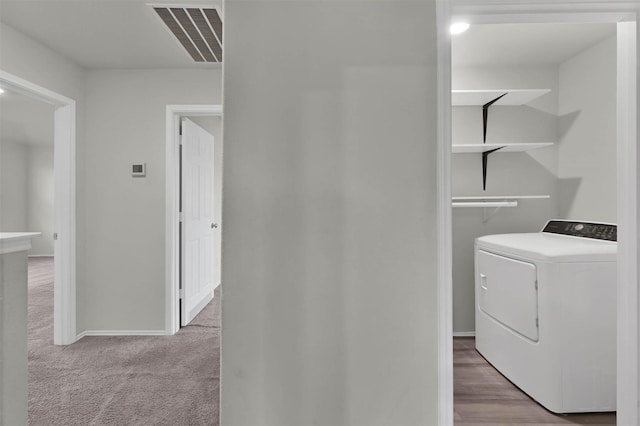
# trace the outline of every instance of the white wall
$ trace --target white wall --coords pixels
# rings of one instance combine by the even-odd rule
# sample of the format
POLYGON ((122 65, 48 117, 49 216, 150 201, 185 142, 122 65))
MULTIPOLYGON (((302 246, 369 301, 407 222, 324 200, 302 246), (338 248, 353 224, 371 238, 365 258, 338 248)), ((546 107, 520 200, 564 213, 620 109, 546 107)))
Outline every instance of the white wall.
POLYGON ((85 298, 83 302, 86 328, 90 331, 157 331, 164 330, 165 274, 165 117, 167 104, 219 104, 221 99, 221 70, 188 70, 170 69, 166 70, 87 70, 86 97, 86 142, 84 162, 87 171, 84 175, 87 225, 84 235, 87 239, 85 254, 87 277, 85 298), (147 178, 131 178, 131 163, 143 162, 147 163, 147 178))
POLYGON ((281 426, 326 425, 431 425, 437 423, 436 218, 436 34, 434 1, 227 1, 225 8, 224 148, 223 317, 221 419, 224 426, 245 425, 281 426))
POLYGON ((560 88, 559 97, 559 138, 560 214, 563 218, 617 223, 617 206, 616 101, 616 37, 613 36, 560 65, 559 73, 560 88))
POLYGON ((27 185, 28 195, 28 231, 41 232, 41 236, 32 240, 32 246, 28 255, 37 255, 52 256, 54 252, 54 243, 53 239, 54 225, 54 155, 53 146, 45 146, 29 145, 28 150, 28 181, 27 185))
MULTIPOLYGON (((474 239, 482 235, 521 232, 538 232, 547 220, 558 215, 557 181, 557 148, 553 147, 521 153, 496 153, 489 156, 486 192, 482 188, 482 165, 481 154, 453 154, 452 159, 452 191, 454 196, 505 195, 551 195, 550 200, 521 200, 517 208, 504 208, 488 219, 495 210, 476 208, 453 208, 453 332, 464 333, 475 331, 474 302, 474 239)), ((551 89, 551 92, 525 106, 511 107, 494 106, 490 108, 486 143, 553 142, 557 141, 557 117, 558 71, 556 66, 458 68, 452 70, 452 89, 551 89)), ((454 107, 452 115, 452 143, 482 143, 482 107, 454 107)))
POLYGON ((53 255, 53 146, 32 146, 25 143, 9 142, 0 138, 0 230, 7 232, 12 231, 18 232, 32 231, 44 234, 32 240, 32 247, 29 251, 29 255, 53 255))
POLYGON ((84 75, 83 69, 54 51, 5 24, 0 21, 0 41, 2 48, 0 52, 0 69, 23 78, 33 83, 37 84, 81 102, 83 97, 84 75))
MULTIPOLYGON (((19 197, 26 197, 26 208, 20 203, 3 204, 0 209, 3 215, 19 215, 21 226, 15 231, 25 231, 42 232, 40 236, 32 240, 32 247, 29 251, 29 255, 53 255, 53 230, 54 220, 53 197, 53 182, 54 106, 28 96, 9 91, 0 96, 0 144, 20 144, 21 157, 26 155, 26 169, 19 176, 13 175, 3 181, 3 187, 12 186, 14 191, 18 187, 24 191, 19 197), (26 182, 16 183, 19 178, 26 178, 26 182)), ((11 155, 14 150, 3 153, 9 155, 3 162, 8 168, 15 168, 11 155)), ((21 167, 25 166, 21 161, 21 167)))
POLYGON ((15 142, 11 142, 4 140, 0 136, 0 231, 7 232, 23 232, 28 229, 28 217, 27 213, 28 209, 28 147, 24 144, 15 142))

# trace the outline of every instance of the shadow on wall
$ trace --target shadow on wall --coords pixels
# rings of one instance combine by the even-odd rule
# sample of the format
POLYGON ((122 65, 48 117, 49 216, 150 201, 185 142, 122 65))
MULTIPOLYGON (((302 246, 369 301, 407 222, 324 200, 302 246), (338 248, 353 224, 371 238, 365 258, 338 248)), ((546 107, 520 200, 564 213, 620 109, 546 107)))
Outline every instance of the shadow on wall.
POLYGON ((574 202, 583 178, 577 177, 571 178, 562 178, 558 179, 558 204, 559 218, 565 218, 569 217, 569 213, 574 202))
POLYGON ((452 111, 452 140, 458 143, 510 143, 519 142, 523 143, 532 142, 552 142, 557 140, 557 134, 558 118, 556 114, 547 112, 530 106, 499 106, 491 109, 488 117, 486 141, 483 141, 483 122, 481 109, 475 106, 455 107, 452 111))
POLYGON ((558 136, 557 143, 559 144, 562 142, 572 126, 573 126, 575 122, 580 115, 582 111, 579 110, 559 116, 558 115, 557 122, 557 132, 558 136))

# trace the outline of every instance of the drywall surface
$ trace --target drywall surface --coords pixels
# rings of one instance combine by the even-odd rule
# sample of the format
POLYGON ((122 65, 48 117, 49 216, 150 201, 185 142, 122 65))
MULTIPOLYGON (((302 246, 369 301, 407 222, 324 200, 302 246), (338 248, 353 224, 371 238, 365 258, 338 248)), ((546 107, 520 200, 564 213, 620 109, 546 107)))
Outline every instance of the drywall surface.
MULTIPOLYGON (((483 235, 522 232, 538 232, 548 219, 556 217, 558 209, 557 184, 557 146, 521 153, 495 153, 489 156, 486 192, 482 188, 482 154, 452 154, 452 191, 454 196, 509 195, 551 195, 549 200, 521 200, 516 208, 489 209, 475 208, 453 208, 453 333, 471 333, 475 331, 474 250, 474 239, 483 235)), ((553 142, 557 141, 557 116, 558 72, 555 66, 528 67, 470 68, 452 70, 452 89, 552 89, 549 93, 527 105, 514 107, 496 106, 490 108, 486 143, 553 142)), ((482 107, 454 107, 452 114, 452 143, 482 143, 482 107)))
MULTIPOLYGON (((54 179, 53 171, 54 113, 54 106, 21 94, 8 91, 0 96, 0 139, 2 144, 18 144, 22 156, 26 156, 26 167, 18 176, 14 173, 3 181, 4 192, 13 191, 17 188, 25 191, 18 196, 26 199, 26 209, 19 203, 2 204, 1 211, 5 217, 19 216, 22 229, 11 229, 19 231, 42 232, 40 236, 32 240, 32 247, 29 251, 29 255, 46 255, 50 256, 54 255, 53 239, 54 215, 53 203, 54 179), (19 182, 24 176, 27 180, 19 182)), ((10 157, 3 161, 7 168, 25 167, 24 161, 18 161, 15 165, 11 157, 13 151, 6 151, 10 157)))
POLYGON ((0 138, 0 230, 4 232, 25 232, 28 228, 27 212, 28 210, 28 189, 27 185, 28 163, 28 147, 24 144, 13 142, 9 142, 0 138))
POLYGON ((6 91, 0 98, 0 127, 3 140, 14 142, 27 143, 30 145, 48 145, 53 146, 54 140, 54 106, 40 100, 37 100, 26 95, 18 94, 14 92, 6 91))
POLYGON ((225 6, 224 121, 225 153, 223 207, 223 315, 221 421, 225 426, 382 425, 431 425, 437 423, 436 170, 437 89, 435 1, 228 1, 225 6))
POLYGON ((31 146, 25 143, 0 141, 0 230, 7 232, 43 232, 42 236, 32 239, 32 247, 29 251, 29 255, 53 255, 53 146, 31 146))
POLYGON ((78 102, 82 100, 82 93, 84 74, 83 69, 37 41, 17 31, 0 21, 0 69, 56 92, 74 99, 78 102))
POLYGON ((86 329, 90 331, 126 331, 143 332, 164 330, 165 274, 165 119, 167 104, 221 104, 221 70, 173 70, 87 70, 86 95, 86 128, 87 140, 85 148, 85 214, 92 219, 85 232, 86 239, 95 243, 85 246, 85 258, 87 275, 85 307, 86 329), (130 165, 143 161, 147 166, 145 178, 132 178, 130 165))
POLYGON ((29 255, 42 256, 52 256, 54 252, 54 242, 53 238, 54 226, 54 155, 53 146, 39 146, 29 145, 28 150, 28 230, 34 232, 42 232, 41 236, 32 240, 32 247, 29 251, 29 255))
POLYGON ((560 87, 559 98, 559 138, 560 214, 562 218, 577 220, 617 223, 617 171, 616 84, 616 36, 609 38, 560 65, 559 74, 560 87))
MULTIPOLYGON (((84 232, 86 221, 84 190, 84 101, 84 70, 47 47, 0 22, 0 69, 75 100, 76 104, 76 253, 76 287, 77 310, 76 326, 78 332, 84 331, 84 319, 82 313, 84 302, 84 288, 87 278, 85 267, 84 251, 86 238, 84 232)), ((66 235, 59 235, 60 238, 66 238, 66 235)))

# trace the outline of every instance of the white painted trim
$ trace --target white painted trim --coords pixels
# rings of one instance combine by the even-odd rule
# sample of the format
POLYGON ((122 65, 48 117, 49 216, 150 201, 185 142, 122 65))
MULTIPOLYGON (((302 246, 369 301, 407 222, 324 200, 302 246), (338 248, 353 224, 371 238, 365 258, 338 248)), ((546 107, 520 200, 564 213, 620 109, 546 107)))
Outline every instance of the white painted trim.
POLYGON ((52 257, 53 259, 54 255, 52 254, 45 254, 33 255, 29 254, 28 257, 29 258, 37 258, 52 257))
POLYGON ((75 342, 76 328, 76 183, 75 177, 76 163, 76 106, 74 100, 70 104, 58 107, 54 114, 55 129, 54 140, 54 227, 57 237, 54 243, 54 344, 61 345, 67 345, 75 342))
POLYGON ((476 333, 475 331, 471 331, 467 332, 453 332, 453 337, 475 337, 476 333))
POLYGON ((10 90, 58 107, 75 104, 74 100, 23 79, 0 69, 0 82, 4 88, 6 88, 10 90))
POLYGON ((54 345, 67 345, 76 342, 76 214, 76 101, 4 71, 0 70, 0 83, 3 87, 55 106, 54 117, 54 225, 58 238, 54 243, 54 345))
POLYGON ((638 191, 638 156, 640 152, 637 147, 637 115, 638 89, 636 68, 639 43, 637 39, 636 22, 618 23, 618 74, 618 110, 617 117, 618 139, 618 284, 617 377, 617 421, 619 425, 636 425, 640 423, 638 404, 640 400, 639 365, 639 334, 640 328, 638 312, 639 307, 638 278, 638 218, 640 213, 638 191))
POLYGON ((178 213, 179 181, 178 173, 179 169, 179 120, 181 116, 222 116, 222 105, 167 105, 166 112, 166 181, 165 185, 166 199, 165 264, 165 329, 162 334, 169 335, 175 334, 179 328, 178 308, 179 298, 178 290, 179 274, 179 253, 177 249, 180 243, 179 238, 179 217, 178 213))
POLYGON ((437 132, 437 241, 437 272, 438 366, 438 426, 452 426, 454 420, 453 399, 453 372, 452 311, 452 225, 451 154, 452 147, 451 138, 451 105, 452 101, 451 82, 451 42, 449 30, 450 14, 449 2, 445 0, 438 0, 436 4, 438 65, 437 70, 438 123, 437 132))
MULTIPOLYGON (((619 425, 640 425, 640 381, 638 375, 640 368, 640 329, 638 280, 639 276, 638 223, 640 219, 638 173, 639 158, 637 129, 639 89, 636 62, 640 45, 637 31, 634 38, 627 26, 619 24, 618 47, 627 53, 618 55, 618 151, 619 155, 618 176, 618 221, 621 232, 618 247, 618 299, 624 301, 618 311, 618 340, 617 421, 619 425)), ((638 0, 617 1, 573 0, 438 0, 450 4, 452 18, 466 20, 471 23, 550 23, 625 22, 632 23, 634 28, 638 20, 640 5, 638 0)), ((438 256, 439 331, 439 382, 447 382, 452 379, 449 361, 450 354, 448 346, 441 341, 449 330, 452 312, 449 300, 451 289, 451 276, 441 271, 446 267, 451 268, 452 249, 442 244, 450 241, 440 235, 451 233, 451 224, 439 219, 439 249, 446 254, 438 256)), ((450 184, 450 177, 443 174, 449 167, 450 156, 442 145, 444 141, 439 137, 439 153, 444 152, 446 158, 438 157, 441 162, 438 172, 439 187, 438 212, 450 204, 450 199, 444 196, 450 184)), ((453 404, 453 392, 443 384, 439 384, 439 424, 444 425, 452 424, 442 412, 449 413, 453 404)), ((450 46, 439 42, 438 72, 450 67, 450 46), (439 51, 446 48, 445 54, 439 51)), ((449 21, 444 19, 445 14, 438 14, 438 34, 448 27, 449 21)), ((450 122, 439 117, 439 131, 450 134, 450 122)), ((439 96, 438 109, 450 109, 450 104, 445 97, 439 96)), ((447 81, 439 78, 439 87, 447 81)))
POLYGON ((87 330, 81 333, 81 337, 92 336, 162 336, 166 335, 165 330, 87 330))

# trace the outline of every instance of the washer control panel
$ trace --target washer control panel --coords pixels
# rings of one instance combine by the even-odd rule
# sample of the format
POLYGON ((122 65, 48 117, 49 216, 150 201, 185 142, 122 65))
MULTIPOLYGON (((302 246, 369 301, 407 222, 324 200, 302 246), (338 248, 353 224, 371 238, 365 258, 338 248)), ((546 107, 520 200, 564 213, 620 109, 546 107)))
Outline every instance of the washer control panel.
POLYGON ((617 226, 610 224, 593 223, 587 222, 579 222, 555 220, 552 220, 547 223, 542 232, 546 232, 572 236, 604 240, 609 241, 617 241, 617 226))

